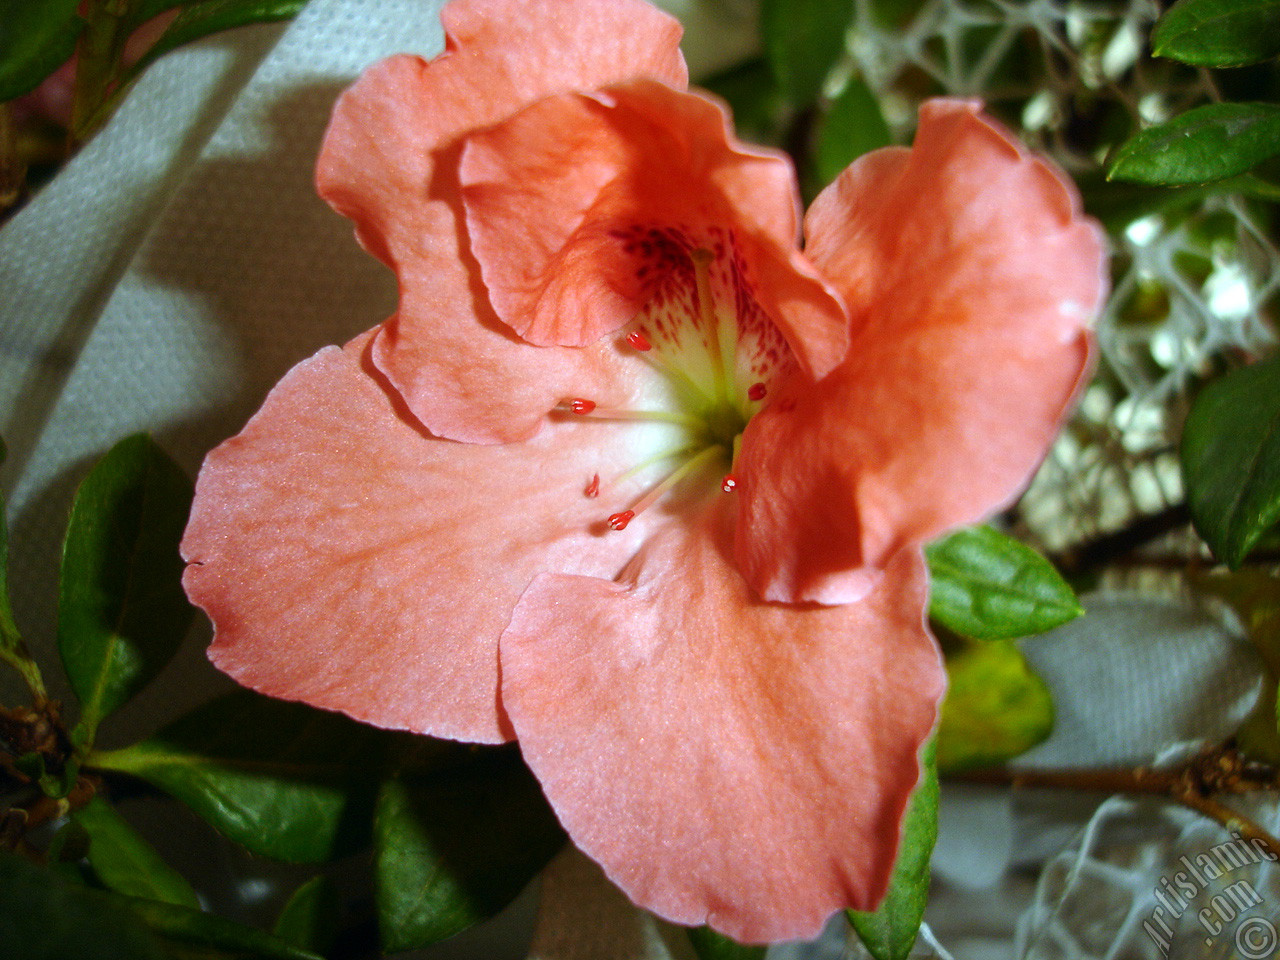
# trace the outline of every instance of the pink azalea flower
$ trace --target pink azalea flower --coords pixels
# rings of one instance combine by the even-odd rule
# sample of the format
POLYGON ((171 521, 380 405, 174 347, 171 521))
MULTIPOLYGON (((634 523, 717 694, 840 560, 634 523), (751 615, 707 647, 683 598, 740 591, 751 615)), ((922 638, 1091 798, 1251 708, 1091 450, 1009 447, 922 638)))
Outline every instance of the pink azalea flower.
POLYGON ((885 893, 905 809, 945 683, 939 653, 928 631, 922 542, 1012 501, 1044 454, 1090 363, 1089 321, 1103 292, 1101 240, 1065 177, 1024 151, 968 101, 926 104, 915 145, 864 156, 818 197, 801 224, 794 175, 784 156, 738 143, 721 104, 687 89, 677 23, 639 0, 456 0, 446 8, 447 52, 429 62, 403 55, 374 66, 339 100, 318 166, 319 189, 401 281, 398 314, 342 348, 329 347, 289 372, 245 430, 208 455, 184 545, 187 591, 216 624, 212 661, 245 685, 389 727, 484 743, 516 739, 568 833, 636 903, 680 924, 709 924, 744 942, 813 936, 836 908, 873 908, 885 893))

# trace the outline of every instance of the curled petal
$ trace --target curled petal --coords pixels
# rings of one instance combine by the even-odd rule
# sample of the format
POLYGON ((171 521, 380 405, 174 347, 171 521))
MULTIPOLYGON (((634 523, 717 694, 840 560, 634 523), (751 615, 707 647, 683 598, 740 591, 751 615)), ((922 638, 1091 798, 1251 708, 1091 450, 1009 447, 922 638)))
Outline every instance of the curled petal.
POLYGON ((546 98, 499 125, 468 138, 459 166, 469 234, 491 301, 499 317, 521 337, 535 344, 583 346, 626 324, 645 306, 669 265, 662 260, 665 251, 627 240, 639 228, 655 228, 685 236, 693 246, 729 234, 744 258, 750 297, 756 300, 783 333, 800 362, 817 376, 828 371, 845 355, 848 322, 839 300, 797 250, 798 198, 791 164, 782 154, 746 146, 733 137, 724 107, 705 97, 641 79, 592 94, 546 98))
POLYGON ((868 568, 879 568, 898 551, 1006 505, 1023 488, 1044 455, 1091 366, 1092 340, 1087 328, 1104 295, 1104 243, 1098 226, 1081 215, 1077 194, 1062 174, 1024 151, 966 101, 933 101, 924 107, 914 148, 876 152, 858 161, 820 195, 806 217, 807 255, 841 292, 850 311, 854 334, 846 361, 820 383, 795 377, 746 429, 740 466, 744 497, 735 551, 750 580, 769 599, 846 603, 867 590, 868 568))
POLYGON ((374 347, 375 360, 420 420, 437 435, 477 442, 503 442, 531 435, 551 403, 551 390, 589 392, 596 383, 593 359, 550 350, 537 357, 494 316, 465 243, 456 170, 462 135, 496 123, 536 98, 647 76, 682 88, 688 76, 678 48, 679 22, 639 0, 460 0, 445 8, 446 53, 429 62, 413 56, 396 56, 370 69, 338 100, 317 167, 317 189, 334 208, 354 221, 361 244, 397 271, 401 286, 401 306, 374 347), (531 48, 556 52, 532 57, 531 48))
POLYGON ((738 940, 760 942, 816 935, 829 914, 842 907, 872 908, 884 893, 898 847, 900 817, 919 774, 918 749, 931 730, 945 681, 938 651, 922 623, 927 581, 919 553, 907 550, 890 563, 881 584, 859 605, 790 607, 760 602, 734 568, 729 553, 732 523, 725 502, 711 500, 689 523, 673 522, 654 533, 618 581, 549 573, 536 579, 522 598, 501 641, 503 699, 526 757, 570 836, 636 903, 680 924, 711 925, 738 940))
POLYGON ((330 347, 292 369, 242 432, 210 453, 201 471, 192 516, 181 548, 189 565, 183 582, 191 599, 208 613, 216 628, 209 656, 221 670, 262 693, 337 710, 373 724, 465 740, 499 743, 512 735, 498 698, 498 639, 522 590, 539 571, 570 569, 601 576, 614 576, 645 532, 646 517, 625 533, 605 533, 601 502, 582 494, 594 474, 624 469, 641 434, 619 424, 607 429, 567 418, 552 424, 529 443, 498 446, 463 444, 428 436, 379 382, 366 357, 368 335, 342 349, 330 347))

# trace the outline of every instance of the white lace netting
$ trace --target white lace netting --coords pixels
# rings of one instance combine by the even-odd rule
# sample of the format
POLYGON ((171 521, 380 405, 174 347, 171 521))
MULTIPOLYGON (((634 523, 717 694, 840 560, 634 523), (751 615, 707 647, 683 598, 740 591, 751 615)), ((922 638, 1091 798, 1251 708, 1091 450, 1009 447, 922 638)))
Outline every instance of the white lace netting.
MULTIPOLYGON (((1280 251, 1245 198, 1212 193, 1157 212, 1143 211, 1107 222, 1113 244, 1113 292, 1098 323, 1099 371, 1019 507, 1020 529, 1048 549, 1063 549, 1180 502, 1182 495, 1176 447, 1191 390, 1199 380, 1273 350, 1280 278, 1280 251)), ((1098 181, 1103 158, 1083 152, 1070 126, 1100 102, 1113 103, 1130 117, 1153 123, 1216 96, 1208 76, 1145 58, 1143 44, 1160 10, 1149 0, 1086 3, 926 0, 903 26, 885 27, 882 4, 857 0, 847 66, 875 91, 892 127, 910 125, 921 90, 982 98, 1030 143, 1050 154, 1085 185, 1098 181), (1024 58, 1022 70, 1008 70, 1013 58, 1024 58)), ((1274 865, 1264 860, 1202 887, 1176 918, 1166 912, 1169 935, 1153 919, 1162 878, 1174 879, 1182 856, 1194 857, 1232 839, 1221 827, 1174 805, 1115 797, 1101 804, 1065 851, 1020 862, 998 885, 985 889, 988 917, 943 882, 936 882, 929 916, 958 957, 1081 960, 1235 957, 1257 960, 1278 954, 1270 918, 1280 914, 1280 880, 1274 865), (1214 897, 1235 881, 1245 881, 1260 899, 1246 910, 1233 900, 1215 902, 1236 915, 1214 936, 1199 918, 1201 909, 1214 924, 1214 897), (995 899, 1020 896, 1029 901, 1010 944, 997 931, 1008 928, 995 899)), ((1143 709, 1210 715, 1218 683, 1195 670, 1175 689, 1133 688, 1134 699, 1159 698, 1143 709)), ((1251 803, 1248 811, 1273 832, 1280 824, 1280 810, 1271 796, 1251 803)), ((926 926, 911 956, 948 959, 950 954, 926 926)), ((870 956, 855 941, 835 950, 831 939, 810 958, 870 956)), ((1085 700, 1093 694, 1086 684, 1054 688, 1056 697, 1085 700)), ((1136 656, 1133 662, 1153 673, 1161 660, 1136 656)), ((1036 834, 1022 823, 1020 840, 1036 834)))

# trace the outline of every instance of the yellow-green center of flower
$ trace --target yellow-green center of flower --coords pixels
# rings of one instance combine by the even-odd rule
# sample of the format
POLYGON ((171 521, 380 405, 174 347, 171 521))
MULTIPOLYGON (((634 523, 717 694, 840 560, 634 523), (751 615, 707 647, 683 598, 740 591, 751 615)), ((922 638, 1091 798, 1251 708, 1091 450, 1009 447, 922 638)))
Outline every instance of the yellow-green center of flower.
MULTIPOLYGON (((626 234, 624 240, 637 246, 654 268, 648 302, 638 316, 620 333, 620 348, 630 351, 662 375, 670 400, 663 409, 641 410, 606 408, 587 398, 570 398, 561 405, 561 410, 582 417, 606 420, 663 422, 678 427, 678 440, 609 482, 610 486, 658 463, 669 464, 669 473, 626 509, 608 516, 608 525, 617 531, 687 478, 706 475, 719 463, 720 490, 731 493, 739 484, 734 469, 746 425, 768 400, 770 381, 793 363, 789 347, 756 302, 733 236, 711 230, 701 243, 691 243, 682 230, 653 228, 626 234)), ((597 474, 584 491, 589 498, 600 494, 601 482, 597 474)))

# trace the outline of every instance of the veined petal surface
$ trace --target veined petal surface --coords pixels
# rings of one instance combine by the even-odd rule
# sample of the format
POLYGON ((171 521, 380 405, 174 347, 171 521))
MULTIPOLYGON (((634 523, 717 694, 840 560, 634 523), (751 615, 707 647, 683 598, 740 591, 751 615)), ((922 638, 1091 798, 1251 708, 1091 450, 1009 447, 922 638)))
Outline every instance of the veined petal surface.
POLYGON ((496 446, 459 443, 426 435, 367 363, 368 334, 342 349, 330 347, 297 366, 280 382, 242 433, 209 454, 200 475, 192 515, 182 546, 188 567, 183 585, 216 625, 210 659, 239 682, 267 694, 337 710, 376 725, 480 742, 500 742, 512 736, 498 697, 498 640, 522 591, 539 572, 570 570, 606 578, 618 574, 648 530, 650 518, 641 516, 626 532, 607 531, 600 502, 583 493, 595 474, 626 469, 658 428, 647 424, 608 425, 561 417, 527 443, 496 446))
POLYGON ((1088 327, 1105 291, 1103 241, 1098 226, 1081 215, 1077 194, 1062 175, 1018 146, 967 101, 932 101, 923 107, 915 147, 875 152, 856 162, 819 196, 806 216, 806 254, 843 295, 852 320, 852 340, 846 361, 820 382, 795 375, 745 431, 741 462, 743 500, 735 552, 750 581, 769 599, 853 602, 868 588, 868 574, 903 548, 980 518, 1008 503, 1025 485, 1047 450, 1091 365, 1092 343, 1088 327))
POLYGON ((586 346, 635 318, 660 285, 665 265, 659 253, 625 241, 634 231, 657 228, 706 241, 714 233, 731 236, 743 259, 750 294, 780 328, 802 367, 820 376, 844 358, 849 326, 840 300, 798 251, 798 195, 792 165, 783 154, 744 145, 733 136, 725 107, 701 94, 683 92, 653 81, 639 80, 592 93, 542 99, 503 123, 469 137, 459 163, 468 232, 491 301, 500 317, 521 337, 536 344, 586 346))
POLYGON ((618 581, 560 574, 542 574, 523 596, 501 641, 502 696, 526 758, 571 837, 637 903, 676 923, 712 926, 741 941, 760 942, 815 936, 830 913, 845 906, 873 908, 885 890, 899 842, 900 817, 919 776, 918 749, 931 732, 945 681, 939 654, 923 623, 927 579, 919 552, 905 551, 891 561, 877 589, 860 603, 839 607, 777 605, 760 601, 732 565, 732 510, 714 495, 689 515, 655 530, 618 581))
POLYGON ((402 394, 414 414, 436 435, 475 442, 503 442, 530 437, 560 390, 590 394, 602 385, 593 352, 532 351, 495 317, 467 246, 456 169, 462 135, 497 122, 538 98, 646 76, 682 89, 688 76, 678 45, 680 26, 673 18, 637 0, 462 0, 445 8, 446 53, 428 62, 413 56, 394 57, 370 69, 338 100, 317 167, 317 187, 331 205, 354 221, 361 244, 397 271, 402 291, 399 309, 374 345, 374 360, 402 394), (530 55, 530 50, 555 50, 553 55, 530 55))

